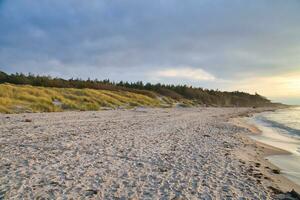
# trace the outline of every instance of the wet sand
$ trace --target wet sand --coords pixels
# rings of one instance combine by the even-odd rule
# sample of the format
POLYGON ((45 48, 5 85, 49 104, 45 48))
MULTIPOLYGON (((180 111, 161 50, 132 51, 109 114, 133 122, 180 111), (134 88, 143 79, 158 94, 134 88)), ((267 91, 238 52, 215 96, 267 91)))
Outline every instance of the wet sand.
POLYGON ((280 186, 284 177, 274 172, 275 167, 263 158, 264 148, 244 135, 249 129, 227 122, 232 118, 258 111, 250 108, 193 108, 147 109, 139 108, 132 110, 120 110, 93 112, 74 112, 0 115, 0 199, 32 199, 36 198, 55 199, 166 199, 274 199, 278 192, 276 188, 285 191, 290 191, 293 185, 280 186))
MULTIPOLYGON (((281 171, 277 176, 272 171, 274 169, 281 170, 277 166, 279 166, 283 163, 287 163, 284 159, 290 160, 288 158, 293 157, 292 153, 284 148, 282 149, 268 144, 268 142, 259 142, 261 141, 253 138, 259 137, 263 134, 261 130, 256 126, 251 123, 246 119, 240 118, 236 118, 229 120, 233 123, 248 130, 248 138, 243 137, 244 143, 249 146, 244 150, 248 153, 242 153, 245 159, 247 159, 251 162, 257 161, 264 164, 267 170, 263 170, 263 175, 270 176, 273 182, 277 187, 279 189, 283 191, 288 191, 292 189, 300 193, 300 186, 294 182, 290 181, 294 179, 287 179, 285 173, 281 171), (279 159, 280 163, 276 166, 274 165, 279 159), (268 169, 272 169, 270 173, 268 169)), ((270 144, 274 144, 271 141, 270 144)))

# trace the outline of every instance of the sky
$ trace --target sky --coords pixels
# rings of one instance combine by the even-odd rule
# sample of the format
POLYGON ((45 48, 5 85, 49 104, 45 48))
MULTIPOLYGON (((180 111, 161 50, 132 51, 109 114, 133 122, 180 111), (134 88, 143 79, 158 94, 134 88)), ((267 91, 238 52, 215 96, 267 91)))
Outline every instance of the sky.
POLYGON ((300 104, 300 0, 253 0, 249 1, 241 0, 135 0, 6 0, 0 0, 0 70, 9 73, 19 72, 49 75, 67 78, 73 77, 107 79, 118 81, 139 81, 157 83, 184 84, 200 87, 230 91, 238 90, 252 93, 256 92, 272 100, 292 104, 300 104))

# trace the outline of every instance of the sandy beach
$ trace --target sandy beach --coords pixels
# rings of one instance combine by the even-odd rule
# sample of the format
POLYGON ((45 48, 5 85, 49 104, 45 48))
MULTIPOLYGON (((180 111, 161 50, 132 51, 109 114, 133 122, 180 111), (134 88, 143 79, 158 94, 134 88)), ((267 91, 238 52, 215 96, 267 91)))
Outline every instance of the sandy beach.
MULTIPOLYGON (((260 168, 261 173, 264 174, 266 180, 271 180, 271 182, 265 181, 264 184, 268 187, 273 189, 275 184, 276 188, 282 191, 289 191, 292 189, 300 193, 300 186, 288 179, 282 175, 279 168, 270 162, 269 157, 276 156, 283 156, 285 157, 290 155, 290 152, 261 142, 253 139, 252 138, 261 134, 261 131, 257 127, 250 124, 245 120, 241 118, 237 118, 229 120, 234 124, 240 127, 246 128, 249 132, 247 133, 248 137, 245 137, 245 135, 241 135, 241 139, 245 145, 244 148, 239 149, 236 153, 236 156, 241 158, 243 160, 247 160, 251 163, 255 162, 255 165, 264 166, 260 168), (267 177, 271 177, 270 179, 267 177)), ((284 199, 284 195, 280 196, 284 199)))
POLYGON ((277 166, 280 170, 282 175, 286 177, 295 183, 299 186, 300 185, 299 166, 300 168, 299 151, 299 139, 293 135, 289 135, 286 133, 279 131, 283 129, 277 129, 267 124, 260 123, 258 118, 262 116, 275 113, 277 116, 279 112, 290 112, 290 110, 285 109, 283 110, 278 110, 274 112, 267 112, 256 114, 252 117, 248 118, 240 118, 232 119, 233 123, 239 126, 247 128, 250 132, 249 137, 255 140, 258 146, 263 146, 264 157, 273 164, 277 166))
POLYGON ((0 199, 100 199, 274 199, 280 197, 279 193, 295 190, 299 192, 299 186, 280 175, 277 168, 271 164, 263 157, 267 154, 286 153, 259 143, 246 136, 251 133, 250 127, 244 127, 231 119, 263 110, 248 108, 179 108, 163 109, 137 108, 132 110, 115 110, 92 112, 73 112, 0 115, 0 199))

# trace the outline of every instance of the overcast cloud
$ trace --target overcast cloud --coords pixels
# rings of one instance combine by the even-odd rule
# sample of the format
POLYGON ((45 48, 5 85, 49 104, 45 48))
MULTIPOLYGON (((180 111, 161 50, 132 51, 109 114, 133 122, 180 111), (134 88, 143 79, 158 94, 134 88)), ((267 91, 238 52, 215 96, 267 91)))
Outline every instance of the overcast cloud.
MULTIPOLYGON (((272 77, 294 73, 299 74, 300 68, 300 1, 296 0, 253 0, 249 1, 235 0, 228 1, 224 0, 162 0, 158 1, 122 0, 0 0, 0 70, 7 72, 30 72, 38 74, 48 74, 68 78, 73 77, 136 81, 139 80, 155 82, 191 84, 191 85, 230 90, 240 89, 237 85, 241 83, 249 82, 248 86, 241 89, 251 92, 258 91, 276 100, 288 99, 288 96, 263 91, 264 87, 251 87, 251 80, 268 80, 272 77)), ((298 94, 289 98, 300 99, 300 86, 298 94)))

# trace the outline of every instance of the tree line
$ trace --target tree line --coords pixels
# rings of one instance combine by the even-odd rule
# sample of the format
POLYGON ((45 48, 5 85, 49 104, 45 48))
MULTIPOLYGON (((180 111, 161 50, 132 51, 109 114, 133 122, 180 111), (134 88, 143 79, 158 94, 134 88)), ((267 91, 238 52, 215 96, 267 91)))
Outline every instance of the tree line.
POLYGON ((90 80, 92 79, 83 80, 78 78, 64 79, 56 77, 35 75, 30 73, 29 74, 17 73, 8 74, 0 71, 0 83, 6 83, 17 84, 47 87, 68 88, 76 88, 81 89, 85 88, 107 90, 129 91, 153 97, 157 97, 157 94, 177 100, 188 99, 193 101, 198 104, 204 104, 210 106, 264 106, 271 105, 270 100, 258 94, 250 94, 243 92, 236 91, 234 92, 227 92, 223 91, 206 89, 184 85, 161 84, 143 83, 142 81, 134 82, 126 82, 122 81, 118 82, 113 82, 108 79, 102 80, 90 80))

